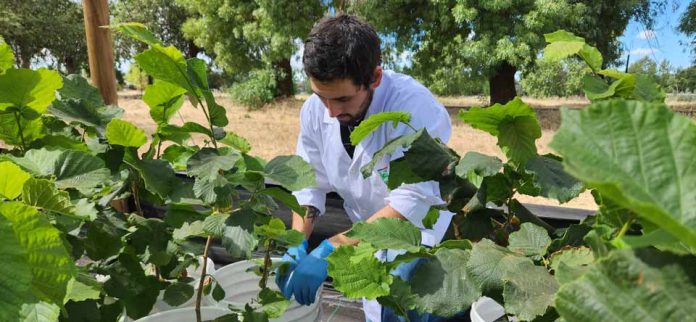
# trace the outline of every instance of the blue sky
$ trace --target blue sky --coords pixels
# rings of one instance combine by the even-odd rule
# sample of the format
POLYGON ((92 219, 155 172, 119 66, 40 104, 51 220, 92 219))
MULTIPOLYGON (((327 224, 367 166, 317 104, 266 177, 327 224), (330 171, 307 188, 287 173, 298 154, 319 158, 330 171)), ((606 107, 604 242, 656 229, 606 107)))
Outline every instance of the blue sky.
POLYGON ((642 57, 647 55, 658 63, 665 59, 674 67, 679 68, 689 67, 694 58, 689 44, 689 40, 684 34, 677 31, 679 20, 691 0, 671 0, 664 13, 655 18, 655 24, 652 30, 647 30, 643 25, 633 21, 629 24, 622 37, 619 38, 626 49, 622 59, 625 63, 627 53, 631 53, 630 61, 634 62, 642 57))

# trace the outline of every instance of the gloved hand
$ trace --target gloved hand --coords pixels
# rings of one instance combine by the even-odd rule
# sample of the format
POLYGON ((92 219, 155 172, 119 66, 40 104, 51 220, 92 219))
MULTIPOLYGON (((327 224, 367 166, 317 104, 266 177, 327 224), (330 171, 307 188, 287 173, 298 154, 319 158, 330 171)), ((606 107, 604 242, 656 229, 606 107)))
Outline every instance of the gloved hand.
POLYGON ((316 293, 319 288, 327 277, 327 263, 326 258, 333 252, 335 248, 328 240, 325 240, 298 264, 289 283, 292 287, 295 300, 299 303, 305 305, 309 305, 314 302, 316 293))
POLYGON ((300 245, 288 248, 287 252, 284 255, 281 259, 281 261, 290 263, 287 269, 282 275, 278 269, 276 272, 276 282, 282 294, 288 299, 290 299, 292 295, 292 285, 289 284, 289 278, 297 266, 299 262, 307 256, 307 240, 304 240, 300 245))

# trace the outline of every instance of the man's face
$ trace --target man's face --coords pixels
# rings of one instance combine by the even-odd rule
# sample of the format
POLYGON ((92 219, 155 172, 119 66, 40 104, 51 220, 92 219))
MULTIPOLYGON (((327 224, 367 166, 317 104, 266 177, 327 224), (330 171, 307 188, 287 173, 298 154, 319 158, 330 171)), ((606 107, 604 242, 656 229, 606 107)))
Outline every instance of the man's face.
POLYGON ((320 82, 310 77, 310 82, 312 90, 321 100, 328 110, 331 117, 335 117, 342 124, 349 125, 359 118, 368 107, 371 102, 373 90, 379 85, 381 78, 381 69, 379 69, 379 74, 374 82, 368 87, 355 85, 351 79, 339 79, 326 82, 320 82))

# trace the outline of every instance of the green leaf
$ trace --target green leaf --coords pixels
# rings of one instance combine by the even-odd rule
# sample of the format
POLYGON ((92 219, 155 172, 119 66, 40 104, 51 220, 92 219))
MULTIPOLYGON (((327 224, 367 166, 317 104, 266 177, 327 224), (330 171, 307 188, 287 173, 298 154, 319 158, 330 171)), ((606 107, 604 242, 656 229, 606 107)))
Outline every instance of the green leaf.
POLYGON ((650 77, 646 75, 639 74, 635 75, 636 79, 635 87, 632 96, 638 100, 652 102, 661 103, 665 102, 666 95, 662 88, 650 77))
POLYGON ((103 160, 88 153, 77 151, 66 151, 41 149, 39 150, 30 150, 22 157, 8 157, 15 163, 27 171, 36 176, 50 176, 56 179, 56 187, 60 189, 74 188, 81 189, 86 189, 101 185, 111 177, 110 171, 106 169, 103 160))
POLYGON ((79 139, 63 135, 48 135, 36 140, 35 140, 30 144, 30 148, 34 149, 38 149, 42 147, 50 148, 57 148, 63 150, 74 150, 96 154, 98 153, 93 152, 87 144, 79 140, 79 139))
POLYGON ((176 307, 185 303, 194 296, 194 287, 187 283, 179 282, 175 282, 170 285, 166 288, 164 292, 163 299, 168 305, 176 307))
POLYGON ((295 191, 315 185, 316 181, 314 171, 311 165, 309 164, 300 157, 295 155, 296 156, 279 156, 274 158, 266 164, 264 171, 264 176, 290 191, 295 191))
POLYGON ((570 267, 575 267, 586 266, 592 264, 594 260, 594 257, 592 252, 589 248, 585 247, 580 247, 578 248, 567 248, 562 250, 558 252, 553 253, 550 258, 550 267, 553 271, 557 271, 561 263, 570 267))
POLYGON ((44 136, 46 131, 43 120, 38 118, 37 119, 29 120, 20 116, 19 124, 21 125, 22 133, 22 137, 20 137, 20 133, 16 118, 14 114, 11 113, 7 114, 0 114, 0 140, 4 141, 7 145, 20 146, 30 143, 44 136))
POLYGON ((138 128, 131 123, 120 119, 113 119, 108 124, 106 128, 106 137, 110 144, 115 145, 120 145, 126 147, 133 147, 138 148, 147 142, 147 138, 143 130, 138 128))
POLYGON ((522 222, 528 222, 538 226, 542 227, 551 234, 555 233, 555 228, 547 223, 543 220, 534 214, 517 200, 513 199, 508 205, 511 212, 522 222))
POLYGON ((696 157, 696 125, 688 118, 676 114, 663 105, 630 101, 609 101, 595 103, 582 110, 574 111, 562 110, 563 121, 550 146, 564 156, 564 166, 569 173, 585 182, 587 186, 596 188, 600 193, 623 207, 631 210, 644 219, 666 230, 691 247, 696 247, 696 157))
POLYGON ((160 40, 150 32, 144 24, 133 22, 129 22, 125 23, 114 24, 107 27, 118 30, 126 36, 138 41, 140 41, 149 45, 157 44, 161 44, 160 40))
POLYGON ((459 160, 459 156, 454 151, 450 149, 438 139, 432 138, 426 130, 417 139, 413 141, 408 150, 404 152, 404 158, 412 172, 424 181, 433 180, 440 180, 445 174, 450 172, 454 165, 459 160))
POLYGON ((390 141, 383 147, 373 155, 372 160, 366 165, 361 168, 362 173, 364 178, 370 177, 373 173, 376 164, 387 156, 399 149, 408 149, 412 144, 416 140, 425 133, 425 129, 421 129, 414 133, 401 136, 390 141))
POLYGON ((422 222, 423 227, 430 229, 436 224, 439 218, 440 214, 440 209, 431 206, 426 215, 423 219, 422 222))
POLYGON ((214 300, 219 302, 225 298, 225 292, 223 288, 221 287, 219 283, 215 283, 215 285, 212 290, 212 296, 214 300))
POLYGON ((598 49, 592 46, 585 44, 582 48, 578 53, 579 56, 594 70, 598 70, 602 67, 603 59, 601 54, 598 49))
POLYGON ((150 312, 160 293, 160 284, 156 276, 146 276, 140 263, 137 259, 125 253, 121 253, 118 257, 118 260, 113 262, 106 268, 110 279, 104 283, 104 291, 109 296, 118 298, 124 305, 128 316, 135 319, 145 316, 150 312))
POLYGON ((242 153, 248 153, 252 148, 249 142, 244 138, 233 132, 228 132, 224 138, 218 141, 218 142, 229 146, 233 148, 242 153))
POLYGON ((50 211, 69 216, 77 216, 75 213, 75 208, 71 202, 68 193, 64 191, 58 191, 50 180, 29 178, 24 185, 22 195, 22 201, 26 204, 45 210, 50 211))
POLYGON ((105 212, 99 212, 95 220, 85 224, 86 236, 84 243, 86 254, 93 260, 102 260, 118 254, 123 246, 122 238, 127 232, 126 221, 122 214, 105 212))
POLYGON ((514 271, 517 266, 527 263, 532 263, 531 259, 518 254, 495 244, 490 239, 482 239, 479 243, 474 243, 469 260, 466 264, 467 269, 472 275, 484 293, 503 290, 504 284, 504 278, 510 271, 514 271))
POLYGON ((0 163, 0 196, 10 200, 17 198, 21 194, 23 185, 31 176, 12 162, 4 161, 0 163))
POLYGON ((268 288, 265 288, 260 291, 259 296, 259 302, 262 306, 262 310, 271 318, 278 318, 283 315, 290 304, 290 301, 284 297, 281 293, 272 290, 268 288))
POLYGON ((615 88, 610 86, 606 81, 596 76, 592 75, 585 75, 582 80, 583 84, 583 90, 588 99, 592 101, 599 100, 607 98, 614 96, 615 92, 615 88))
POLYGON ((0 37, 0 74, 4 73, 7 70, 14 66, 15 59, 14 54, 11 47, 0 37))
POLYGON ((153 120, 158 124, 167 124, 171 118, 180 108, 183 104, 186 90, 176 85, 162 81, 156 81, 154 84, 147 87, 142 99, 150 108, 150 114, 153 120))
POLYGON ((81 273, 76 276, 68 282, 66 296, 64 302, 72 301, 77 302, 93 299, 100 300, 101 288, 101 284, 93 277, 89 275, 81 273))
POLYGON ((10 108, 21 113, 25 118, 34 119, 45 113, 48 107, 56 99, 56 92, 63 84, 61 76, 58 72, 45 69, 32 70, 28 69, 10 69, 0 76, 0 107, 4 103, 10 105, 6 108, 10 108))
POLYGON ((341 246, 329 255, 327 259, 329 276, 333 277, 333 286, 345 296, 349 298, 361 298, 374 299, 378 297, 387 295, 391 292, 389 286, 395 278, 387 272, 386 266, 382 265, 374 255, 377 250, 368 243, 361 243, 357 246, 341 246))
POLYGON ((470 251, 466 250, 442 248, 435 253, 435 257, 416 267, 411 282, 411 289, 415 297, 415 307, 421 313, 430 312, 438 316, 449 317, 466 310, 474 302, 481 297, 481 293, 470 272, 465 265, 470 259, 470 251))
POLYGON ((83 77, 77 74, 72 74, 63 77, 63 87, 58 91, 61 100, 73 99, 85 102, 88 107, 93 108, 97 108, 105 105, 102 97, 97 88, 93 86, 83 77))
POLYGON ((555 279, 548 272, 544 267, 535 266, 531 263, 527 263, 517 267, 515 273, 509 273, 506 277, 503 294, 506 313, 513 314, 522 320, 529 321, 537 317, 542 315, 547 311, 548 307, 553 305, 554 297, 559 286, 555 279))
POLYGON ((456 175, 463 179, 467 180, 475 185, 479 188, 484 177, 494 175, 499 172, 503 165, 502 161, 496 157, 486 155, 471 151, 466 153, 462 159, 458 163, 455 169, 456 175))
POLYGON ((205 90, 203 94, 210 114, 209 114, 211 121, 211 125, 219 127, 224 127, 228 125, 228 121, 224 107, 216 103, 215 99, 211 91, 205 90))
POLYGON ((239 211, 232 214, 215 214, 206 218, 204 222, 204 230, 214 236, 221 238, 223 245, 231 256, 238 257, 250 258, 252 250, 257 246, 258 242, 253 233, 254 231, 254 214, 246 211, 239 211))
POLYGON ((548 59, 552 61, 558 61, 569 56, 577 54, 594 70, 600 70, 602 63, 602 58, 601 54, 596 48, 586 44, 584 39, 564 30, 559 30, 553 33, 544 34, 547 43, 549 43, 544 50, 544 59, 548 59))
POLYGON ((40 322, 57 321, 60 315, 61 309, 58 305, 42 301, 40 302, 32 303, 28 303, 23 306, 19 321, 24 322, 40 322))
MULTIPOLYGON (((0 224, 3 228, 3 246, 10 245, 17 249, 3 249, 1 254, 8 254, 8 261, 3 260, 3 268, 7 267, 9 271, 3 272, 0 284, 4 285, 2 290, 14 290, 17 296, 26 297, 29 291, 36 299, 53 303, 62 303, 66 293, 67 282, 75 275, 75 266, 63 242, 60 231, 53 227, 45 216, 39 213, 35 209, 17 202, 5 202, 0 205, 0 224), (23 287, 16 284, 20 283, 27 283, 23 287)), ((5 312, 4 307, 0 312, 5 312)))
POLYGON ((581 182, 563 170, 561 162, 547 156, 535 156, 530 159, 525 166, 525 170, 534 175, 534 185, 541 190, 541 195, 547 198, 552 198, 564 203, 577 197, 585 188, 581 182))
POLYGON ((548 247, 551 243, 549 236, 545 229, 531 223, 522 223, 519 231, 514 232, 509 235, 509 249, 537 260, 541 258, 541 256, 545 255, 548 247))
POLYGON ((296 213, 300 214, 304 214, 304 208, 298 204, 296 197, 281 188, 274 187, 269 188, 258 191, 258 193, 268 195, 273 197, 279 200, 289 208, 296 213))
POLYGON ((3 265, 0 265, 0 320, 7 321, 14 321, 18 320, 22 305, 31 297, 33 276, 28 262, 27 253, 19 239, 15 234, 15 229, 12 222, 8 220, 2 215, 0 215, 0 233, 3 237, 2 243, 0 243, 0 255, 3 265))
POLYGON ((521 165, 537 153, 535 142, 541 135, 541 128, 535 114, 534 110, 518 98, 516 98, 504 105, 498 104, 485 108, 474 107, 468 111, 460 111, 459 118, 465 122, 475 128, 485 131, 498 138, 498 144, 509 159, 521 165))
POLYGON ((421 234, 419 229, 407 221, 395 218, 381 218, 371 223, 361 222, 356 223, 350 231, 346 233, 348 237, 372 244, 379 249, 403 249, 413 252, 417 252, 420 248, 421 238, 421 234))
POLYGON ((555 306, 561 317, 567 321, 596 321, 601 320, 624 321, 687 321, 696 316, 696 308, 693 304, 693 300, 696 296, 696 278, 693 273, 693 269, 696 265, 696 258, 692 256, 678 256, 649 249, 635 251, 627 250, 611 252, 608 257, 599 261, 586 273, 575 281, 562 285, 556 297, 555 306))
POLYGON ((173 170, 168 162, 164 160, 140 160, 132 153, 125 153, 123 161, 137 171, 138 174, 143 181, 147 190, 158 195, 163 199, 168 197, 173 188, 177 185, 178 181, 173 170))
POLYGON ((197 151, 191 148, 177 145, 171 145, 165 149, 161 156, 162 159, 169 161, 172 166, 174 170, 181 171, 185 171, 187 168, 187 163, 189 158, 194 155, 197 151))
POLYGON ((169 243, 172 239, 172 232, 166 224, 160 218, 145 218, 137 216, 130 216, 128 220, 131 225, 135 226, 135 230, 126 236, 129 245, 133 247, 139 253, 145 253, 144 258, 145 262, 161 266, 169 263, 174 253, 168 250, 169 243))
POLYGON ((110 121, 121 117, 124 111, 120 108, 115 106, 103 106, 95 107, 82 100, 70 99, 56 101, 49 109, 49 112, 60 119, 68 123, 72 122, 76 122, 89 127, 96 129, 99 134, 103 136, 110 121))
POLYGON ((410 120, 411 115, 407 112, 382 112, 371 116, 360 123, 360 125, 353 130, 350 136, 351 144, 357 146, 361 141, 372 133, 384 123, 388 122, 392 122, 395 129, 399 122, 408 123, 410 120))
POLYGON ((181 52, 173 46, 169 46, 165 47, 159 44, 151 44, 151 48, 144 51, 138 54, 134 57, 137 63, 146 73, 154 78, 174 84, 182 88, 186 89, 189 94, 193 94, 198 93, 189 79, 187 69, 187 64, 181 52))
POLYGON ((220 175, 218 171, 227 171, 233 168, 241 156, 236 152, 231 150, 226 153, 210 148, 203 148, 190 157, 187 162, 187 171, 190 176, 193 176, 208 180, 214 179, 220 175))

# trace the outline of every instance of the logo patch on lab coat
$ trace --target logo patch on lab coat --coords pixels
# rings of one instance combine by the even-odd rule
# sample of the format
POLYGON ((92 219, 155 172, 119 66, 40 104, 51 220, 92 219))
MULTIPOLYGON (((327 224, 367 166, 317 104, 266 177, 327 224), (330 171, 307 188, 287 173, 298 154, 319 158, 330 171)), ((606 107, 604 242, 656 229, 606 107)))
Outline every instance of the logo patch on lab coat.
POLYGON ((384 158, 379 164, 377 171, 378 174, 384 183, 387 184, 389 176, 390 171, 389 164, 389 158, 384 158))

